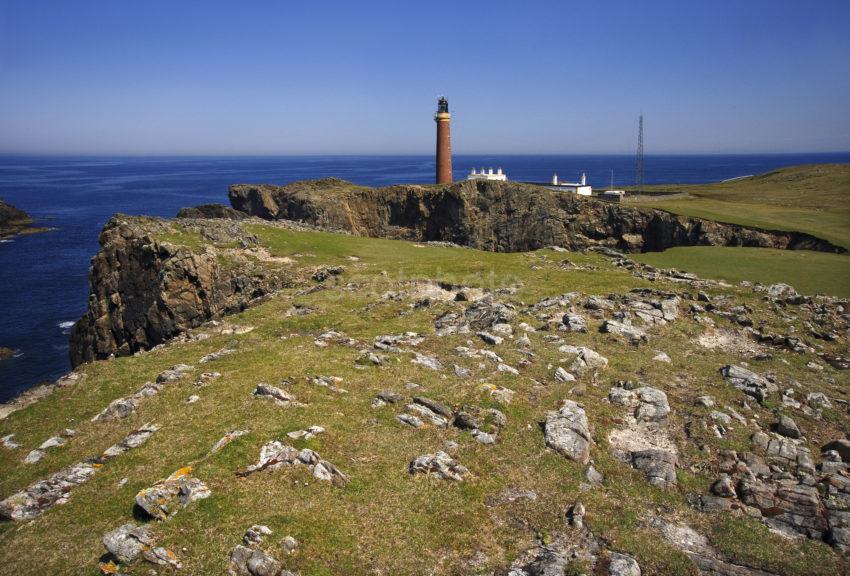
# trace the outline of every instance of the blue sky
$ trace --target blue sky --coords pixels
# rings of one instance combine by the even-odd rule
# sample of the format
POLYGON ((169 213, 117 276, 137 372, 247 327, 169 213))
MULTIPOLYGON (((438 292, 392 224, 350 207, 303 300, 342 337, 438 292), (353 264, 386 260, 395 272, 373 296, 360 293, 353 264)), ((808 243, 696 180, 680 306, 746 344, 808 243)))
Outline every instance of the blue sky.
POLYGON ((433 112, 438 94, 449 96, 455 153, 631 153, 635 148, 637 115, 645 114, 647 153, 744 153, 850 151, 850 0, 585 1, 393 2, 180 1, 0 0, 0 153, 113 154, 309 154, 432 153, 434 135, 433 112))

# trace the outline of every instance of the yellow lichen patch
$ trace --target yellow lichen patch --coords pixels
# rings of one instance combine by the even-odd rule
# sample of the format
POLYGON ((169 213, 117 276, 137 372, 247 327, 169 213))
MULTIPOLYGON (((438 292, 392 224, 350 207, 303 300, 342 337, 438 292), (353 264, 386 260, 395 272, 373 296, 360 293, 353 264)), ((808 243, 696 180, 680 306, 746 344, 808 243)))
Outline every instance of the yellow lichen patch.
POLYGON ((168 479, 177 479, 186 476, 190 475, 193 469, 193 466, 187 466, 179 469, 172 474, 168 479))
POLYGON ((102 574, 118 574, 118 566, 114 562, 110 561, 108 562, 100 564, 100 570, 102 574))

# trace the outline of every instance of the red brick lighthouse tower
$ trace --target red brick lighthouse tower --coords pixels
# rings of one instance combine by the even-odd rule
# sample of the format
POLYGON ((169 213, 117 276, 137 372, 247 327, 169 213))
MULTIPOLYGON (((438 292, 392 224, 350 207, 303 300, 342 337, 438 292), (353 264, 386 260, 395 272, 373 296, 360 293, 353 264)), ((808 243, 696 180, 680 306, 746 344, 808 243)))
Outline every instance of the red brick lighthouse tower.
POLYGON ((450 133, 450 114, 448 110, 448 102, 445 97, 441 97, 438 102, 438 108, 434 118, 436 122, 437 126, 436 157, 436 181, 438 184, 449 183, 453 182, 452 173, 452 163, 450 133))

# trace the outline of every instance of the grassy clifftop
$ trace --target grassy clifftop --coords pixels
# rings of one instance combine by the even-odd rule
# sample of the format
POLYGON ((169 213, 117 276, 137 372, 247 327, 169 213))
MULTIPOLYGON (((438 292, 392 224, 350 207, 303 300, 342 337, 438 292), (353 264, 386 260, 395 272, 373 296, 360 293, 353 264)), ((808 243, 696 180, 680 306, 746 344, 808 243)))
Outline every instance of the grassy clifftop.
MULTIPOLYGON (((689 185, 669 185, 648 187, 649 192, 680 193, 681 197, 645 196, 627 200, 629 205, 658 208, 682 215, 769 229, 802 231, 850 249, 850 164, 791 166, 764 174, 713 184, 689 185)), ((850 256, 818 254, 810 252, 785 253, 769 250, 741 250, 718 247, 676 248, 660 253, 640 255, 639 260, 650 264, 683 268, 707 277, 736 281, 743 279, 757 280, 768 283, 779 281, 787 282, 808 293, 824 292, 842 296, 850 296, 850 256)))
MULTIPOLYGON (((150 352, 82 365, 75 380, 41 401, 0 420, 0 437, 15 435, 0 448, 0 500, 72 465, 100 454, 149 422, 160 426, 144 443, 99 462, 91 478, 69 490, 68 502, 44 509, 34 520, 0 521, 0 566, 10 574, 91 574, 105 553, 101 536, 129 522, 148 528, 157 545, 171 551, 186 574, 223 574, 249 526, 263 524, 272 530, 256 548, 299 574, 502 574, 562 557, 561 573, 603 574, 619 552, 634 558, 646 574, 698 574, 698 558, 726 570, 762 569, 777 574, 843 574, 850 568, 847 557, 817 537, 788 540, 763 525, 776 510, 761 511, 743 493, 712 512, 697 502, 709 499, 731 450, 769 460, 755 433, 783 439, 771 431, 780 413, 792 417, 805 439, 787 441, 811 451, 814 464, 821 464, 820 446, 847 433, 850 379, 818 354, 847 355, 846 324, 831 299, 810 300, 757 289, 703 282, 678 274, 664 274, 594 252, 503 253, 304 231, 251 221, 238 223, 259 242, 242 250, 224 242, 229 258, 243 258, 292 276, 294 283, 251 309, 204 326, 150 352), (185 505, 166 521, 155 520, 135 505, 137 494, 188 465, 211 495, 185 505), (272 440, 317 453, 349 478, 342 487, 316 478, 306 464, 242 475, 272 440), (578 402, 588 419, 589 464, 563 456, 543 425, 564 399, 578 402), (678 458, 672 483, 657 485, 628 457, 641 442, 664 447, 678 458), (732 385, 718 370, 728 364, 746 365, 777 383, 762 404, 732 385), (410 472, 412 460, 443 451, 469 471, 460 482, 410 472), (160 376, 158 392, 141 396, 126 416, 91 421, 116 399, 132 397, 160 376), (797 336, 804 345, 794 352, 785 341, 760 342, 741 331, 751 322, 758 332, 797 336), (417 397, 440 403, 451 414, 445 426, 430 420, 417 397), (650 387, 665 394, 670 411, 662 415, 663 402, 638 400, 633 389, 650 387), (688 548, 672 535, 686 528, 706 537, 704 548, 688 548), (252 394, 261 382, 279 388, 290 400, 278 402, 252 394), (49 438, 65 439, 29 465, 23 461, 49 438), (579 346, 607 358, 607 364, 586 369, 579 346), (325 429, 309 439, 287 435, 313 426, 325 429), (629 321, 626 335, 615 334, 609 321, 629 321), (423 421, 418 429, 398 419, 403 413, 423 421), (482 429, 456 423, 462 411, 482 429), (824 392, 829 408, 806 397, 824 392), (814 329, 836 334, 832 340, 815 337, 814 329), (650 422, 634 421, 652 405, 650 422), (797 407, 781 398, 787 387, 797 407), (587 511, 576 524, 577 502, 587 511), (713 407, 696 398, 711 395, 713 407), (213 451, 221 438, 233 440, 213 451)), ((201 253, 216 242, 177 222, 157 226, 158 239, 201 253)), ((141 559, 115 563, 124 574, 169 573, 171 569, 141 559)), ((783 461, 771 462, 793 479, 799 472, 783 461)), ((770 470, 758 481, 773 487, 770 470)))
POLYGON ((688 197, 671 199, 643 197, 627 201, 631 204, 650 206, 689 216, 770 229, 803 231, 828 240, 850 249, 850 164, 820 164, 789 167, 763 174, 712 184, 684 185, 663 185, 647 187, 648 192, 684 193, 688 197))

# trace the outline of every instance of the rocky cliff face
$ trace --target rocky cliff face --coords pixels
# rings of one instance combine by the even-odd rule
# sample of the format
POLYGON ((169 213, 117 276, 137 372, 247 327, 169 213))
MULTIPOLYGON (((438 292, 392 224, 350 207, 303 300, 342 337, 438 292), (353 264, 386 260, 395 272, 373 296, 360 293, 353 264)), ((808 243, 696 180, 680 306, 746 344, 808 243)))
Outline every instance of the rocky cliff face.
MULTIPOLYGON (((194 251, 190 247, 157 239, 157 235, 175 234, 174 224, 161 220, 117 215, 105 226, 99 238, 102 249, 92 260, 89 273, 91 290, 87 313, 76 323, 70 339, 70 353, 72 365, 116 355, 126 355, 155 346, 182 332, 213 318, 244 309, 257 299, 278 289, 289 281, 284 273, 274 273, 255 265, 248 259, 232 261, 222 257, 225 252, 207 244, 202 251, 194 251)), ((199 234, 208 241, 237 241, 245 247, 257 242, 237 224, 221 220, 187 220, 182 222, 182 231, 199 234)))
POLYGON ((215 218, 235 220, 240 220, 250 217, 245 213, 234 209, 228 206, 212 203, 214 204, 205 204, 193 207, 186 207, 181 209, 178 213, 176 217, 181 219, 194 218, 215 218))
POLYGON ((27 229, 32 228, 33 220, 27 213, 1 200, 0 201, 0 238, 2 238, 18 234, 27 229))
POLYGON ((551 245, 579 249, 594 245, 612 246, 627 251, 657 251, 676 246, 712 245, 805 249, 840 252, 844 250, 825 241, 803 233, 761 230, 674 215, 660 210, 644 210, 552 191, 541 187, 510 182, 464 181, 445 186, 400 185, 377 189, 357 186, 336 178, 292 183, 286 186, 260 185, 235 185, 230 187, 229 196, 234 209, 265 219, 302 221, 325 228, 345 230, 358 235, 424 241, 446 241, 485 250, 507 252, 532 250, 551 245))

